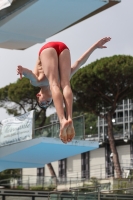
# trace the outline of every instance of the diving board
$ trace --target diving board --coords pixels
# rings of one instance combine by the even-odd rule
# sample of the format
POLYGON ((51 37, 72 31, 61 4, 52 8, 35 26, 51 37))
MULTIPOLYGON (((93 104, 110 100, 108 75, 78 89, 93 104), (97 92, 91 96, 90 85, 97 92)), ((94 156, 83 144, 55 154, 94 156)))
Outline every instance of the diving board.
POLYGON ((97 141, 77 140, 73 140, 72 142, 65 144, 58 138, 38 137, 40 138, 37 138, 9 145, 0 147, 0 171, 2 171, 6 169, 25 168, 37 168, 44 167, 45 164, 53 162, 57 160, 58 160, 72 156, 96 149, 100 146, 99 145, 97 141))

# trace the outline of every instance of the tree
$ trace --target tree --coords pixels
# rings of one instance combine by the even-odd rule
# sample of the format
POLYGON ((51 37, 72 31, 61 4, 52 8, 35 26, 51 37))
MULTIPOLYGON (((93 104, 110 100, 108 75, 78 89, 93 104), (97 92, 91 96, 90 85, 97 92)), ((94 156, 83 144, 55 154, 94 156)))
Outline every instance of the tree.
POLYGON ((8 114, 11 115, 17 116, 27 112, 31 110, 35 110, 36 112, 35 120, 36 122, 36 127, 42 126, 45 124, 46 116, 46 110, 44 109, 40 109, 40 108, 37 103, 36 99, 36 95, 39 90, 40 89, 31 85, 28 79, 24 78, 21 80, 19 79, 16 83, 12 83, 0 89, 0 107, 1 107, 5 108, 8 114))
POLYGON ((76 109, 81 109, 86 112, 90 112, 105 119, 108 125, 108 134, 110 147, 113 154, 113 160, 115 168, 117 175, 117 177, 121 177, 121 170, 118 155, 116 148, 115 143, 113 132, 113 128, 112 119, 114 113, 117 107, 117 104, 121 102, 123 99, 132 98, 133 96, 133 57, 129 56, 121 55, 115 55, 115 56, 103 58, 92 63, 80 69, 73 77, 71 81, 72 88, 74 93, 74 101, 76 109))
MULTIPOLYGON (((31 85, 28 79, 24 78, 22 80, 18 79, 16 83, 12 83, 0 89, 0 107, 1 107, 5 108, 8 114, 11 115, 17 116, 27 112, 31 110, 35 110, 35 121, 36 127, 44 126, 46 119, 46 110, 39 107, 36 100, 36 94, 37 94, 39 90, 40 89, 31 85)), ((49 171, 50 169, 51 176, 54 176, 55 174, 54 170, 51 163, 48 164, 49 171)))
POLYGON ((74 109, 73 116, 73 117, 77 117, 81 115, 84 115, 85 121, 85 135, 92 135, 97 133, 97 117, 96 115, 92 113, 86 112, 81 111, 81 112, 79 111, 79 112, 75 110, 79 110, 75 105, 74 103, 73 111, 74 109))
POLYGON ((9 169, 5 170, 1 172, 0 173, 0 180, 4 179, 8 179, 14 176, 20 176, 21 174, 21 170, 19 169, 9 169))

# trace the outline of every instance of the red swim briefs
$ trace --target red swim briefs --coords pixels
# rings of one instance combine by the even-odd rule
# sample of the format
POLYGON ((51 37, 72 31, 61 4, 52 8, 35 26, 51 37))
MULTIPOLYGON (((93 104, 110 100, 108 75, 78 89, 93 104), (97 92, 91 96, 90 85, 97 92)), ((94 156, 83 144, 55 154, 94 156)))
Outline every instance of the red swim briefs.
POLYGON ((61 52, 65 49, 69 49, 64 43, 60 42, 49 42, 43 46, 40 50, 39 53, 39 57, 41 53, 44 49, 52 47, 53 48, 56 50, 58 56, 59 56, 61 52))

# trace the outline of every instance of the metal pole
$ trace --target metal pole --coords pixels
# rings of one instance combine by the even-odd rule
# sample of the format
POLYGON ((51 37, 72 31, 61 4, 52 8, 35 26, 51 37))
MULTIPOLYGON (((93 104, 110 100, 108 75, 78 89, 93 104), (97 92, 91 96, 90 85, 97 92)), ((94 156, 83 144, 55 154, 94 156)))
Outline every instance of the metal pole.
POLYGON ((56 190, 57 192, 58 183, 57 176, 56 179, 56 190))
POLYGON ((2 200, 5 200, 5 195, 3 195, 2 198, 2 200))
POLYGON ((128 137, 130 137, 130 109, 129 111, 130 107, 130 102, 128 98, 128 137))
POLYGON ((100 200, 100 187, 98 187, 98 200, 100 200))
POLYGON ((123 135, 124 137, 125 129, 125 103, 123 99, 123 135))
POLYGON ((100 119, 98 115, 98 142, 100 138, 100 119))
POLYGON ((30 177, 28 175, 28 189, 30 189, 30 177))
POLYGON ((44 188, 44 176, 43 178, 43 190, 44 188))
POLYGON ((102 165, 100 165, 100 177, 102 180, 102 165))
POLYGON ((84 128, 83 132, 84 130, 83 134, 83 138, 85 141, 85 115, 83 115, 83 130, 84 128))

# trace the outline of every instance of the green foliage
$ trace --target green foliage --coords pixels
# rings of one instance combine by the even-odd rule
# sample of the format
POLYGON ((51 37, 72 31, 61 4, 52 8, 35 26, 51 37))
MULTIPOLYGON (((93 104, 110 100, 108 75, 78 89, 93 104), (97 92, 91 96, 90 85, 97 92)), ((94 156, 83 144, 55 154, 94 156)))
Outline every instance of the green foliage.
MULTIPOLYGON (((97 116, 95 114, 87 112, 74 111, 73 113, 73 117, 77 117, 81 115, 84 115, 85 121, 85 135, 89 135, 96 134, 98 133, 97 126, 97 116)), ((76 111, 76 108, 75 109, 76 111)))
POLYGON ((114 184, 113 185, 113 191, 114 189, 113 193, 118 194, 122 194, 126 193, 126 189, 125 191, 124 189, 131 187, 131 183, 127 181, 118 181, 118 183, 114 184))
POLYGON ((5 170, 1 172, 0 173, 0 180, 8 179, 15 176, 18 177, 16 176, 20 176, 21 170, 19 169, 9 169, 5 170))
POLYGON ((92 112, 98 115, 102 112, 107 112, 113 109, 113 112, 116 108, 116 104, 120 102, 124 99, 133 97, 133 57, 129 56, 121 55, 115 55, 115 56, 103 58, 92 63, 82 68, 75 74, 71 80, 71 83, 74 94, 74 98, 75 108, 76 108, 80 111, 88 112, 92 112))
MULTIPOLYGON (((42 109, 38 106, 36 98, 36 94, 39 92, 40 88, 35 87, 31 85, 29 80, 27 78, 23 78, 22 80, 18 79, 16 83, 13 83, 6 86, 0 89, 0 107, 1 107, 5 108, 8 114, 11 115, 17 116, 27 112, 31 110, 35 110, 35 127, 37 127, 44 126, 46 118, 46 110, 44 109, 42 109)), ((47 122, 48 124, 48 119, 47 122)))
POLYGON ((49 125, 51 122, 50 121, 50 117, 51 116, 47 117, 45 121, 45 125, 49 125))
POLYGON ((8 114, 11 115, 17 116, 34 109, 36 112, 35 118, 36 120, 36 127, 41 126, 42 126, 45 124, 46 116, 46 110, 42 109, 40 109, 37 103, 36 98, 36 94, 37 94, 39 90, 40 89, 31 85, 29 80, 25 78, 21 79, 18 79, 16 83, 13 83, 6 86, 0 89, 0 107, 1 107, 5 108, 8 114))
POLYGON ((92 186, 97 187, 99 184, 100 186, 100 184, 99 180, 95 177, 91 177, 90 181, 92 184, 92 186))
MULTIPOLYGON (((115 56, 103 58, 92 63, 82 68, 75 74, 71 80, 72 89, 74 94, 74 108, 78 111, 93 113, 98 116, 102 117, 107 120, 108 126, 108 132, 110 147, 112 152, 117 151, 113 137, 113 129, 112 118, 114 114, 118 104, 124 99, 133 98, 133 57, 131 56, 119 55, 115 55, 115 56)), ((120 177, 121 171, 119 160, 119 158, 114 159, 114 165, 118 166, 117 171, 117 177, 120 177)))
POLYGON ((131 168, 130 172, 130 176, 129 174, 128 178, 131 182, 132 180, 133 182, 133 170, 131 168))
POLYGON ((20 79, 15 83, 9 84, 8 86, 4 86, 6 87, 0 89, 0 106, 3 107, 8 108, 8 105, 10 102, 14 103, 13 105, 9 105, 12 107, 9 107, 9 112, 11 112, 16 106, 17 104, 17 109, 18 113, 16 114, 20 114, 19 111, 24 110, 22 111, 27 111, 35 108, 36 106, 36 100, 35 96, 36 94, 39 90, 40 89, 36 88, 30 84, 29 80, 25 78, 24 77, 21 81, 20 79))
POLYGON ((89 113, 85 113, 85 134, 88 135, 97 134, 98 133, 97 124, 97 116, 93 114, 89 113))
POLYGON ((30 190, 43 191, 52 191, 56 189, 56 186, 54 185, 44 186, 46 185, 42 186, 37 185, 39 186, 34 186, 30 187, 30 190))
POLYGON ((95 177, 91 177, 91 180, 90 178, 89 183, 84 183, 83 186, 79 187, 78 186, 78 191, 85 192, 92 192, 96 191, 96 188, 100 185, 99 180, 95 177))
POLYGON ((15 188, 18 190, 24 190, 26 189, 22 186, 20 185, 15 188))

